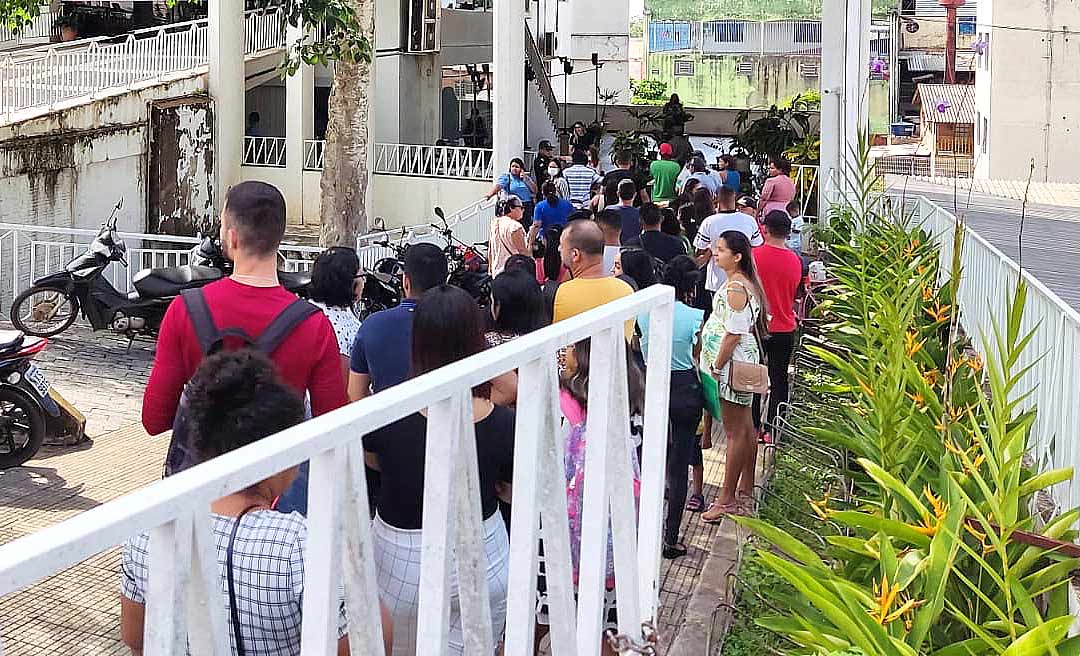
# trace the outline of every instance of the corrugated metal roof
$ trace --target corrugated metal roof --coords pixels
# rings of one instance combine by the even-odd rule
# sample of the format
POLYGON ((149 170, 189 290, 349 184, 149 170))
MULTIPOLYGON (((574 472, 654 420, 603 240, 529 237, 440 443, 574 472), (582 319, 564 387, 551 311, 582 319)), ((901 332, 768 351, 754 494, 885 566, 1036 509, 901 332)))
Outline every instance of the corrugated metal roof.
MULTIPOLYGON (((908 71, 927 72, 943 72, 945 68, 945 58, 943 53, 907 52, 900 52, 897 58, 907 60, 908 71)), ((975 71, 975 52, 957 51, 956 71, 975 71)))
MULTIPOLYGON (((914 16, 920 17, 927 16, 931 17, 940 16, 944 17, 947 14, 945 8, 941 6, 938 0, 915 0, 915 7, 914 16)), ((977 12, 978 4, 977 0, 969 0, 963 5, 957 8, 957 15, 961 17, 968 16, 976 16, 977 12)))
POLYGON ((972 124, 976 123, 975 100, 975 85, 943 84, 918 84, 916 97, 917 103, 921 105, 921 116, 924 121, 930 123, 968 123, 972 124), (945 103, 946 108, 944 112, 937 111, 940 103, 945 103))

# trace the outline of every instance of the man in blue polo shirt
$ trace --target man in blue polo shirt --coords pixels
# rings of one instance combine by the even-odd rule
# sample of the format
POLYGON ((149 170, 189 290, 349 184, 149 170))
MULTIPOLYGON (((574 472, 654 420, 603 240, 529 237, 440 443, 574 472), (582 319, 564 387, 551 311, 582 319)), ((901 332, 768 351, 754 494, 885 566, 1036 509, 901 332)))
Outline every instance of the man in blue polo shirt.
POLYGON ((427 290, 445 283, 448 275, 448 263, 442 251, 434 244, 420 243, 408 247, 405 257, 403 284, 406 297, 399 306, 372 314, 361 325, 352 347, 348 391, 350 401, 356 401, 405 381, 410 374, 412 320, 417 301, 427 290))

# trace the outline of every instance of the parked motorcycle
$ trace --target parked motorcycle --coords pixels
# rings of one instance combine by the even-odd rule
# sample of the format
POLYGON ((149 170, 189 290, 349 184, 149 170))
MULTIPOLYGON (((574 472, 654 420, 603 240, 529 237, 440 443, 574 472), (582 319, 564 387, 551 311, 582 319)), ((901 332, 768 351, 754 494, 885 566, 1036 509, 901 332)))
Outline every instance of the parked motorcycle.
POLYGON ((127 267, 126 246, 116 231, 117 213, 122 206, 121 200, 85 252, 69 262, 61 272, 48 275, 35 281, 34 285, 17 296, 11 308, 10 317, 15 327, 28 335, 50 337, 61 333, 73 324, 81 311, 96 332, 108 328, 132 339, 138 335, 156 336, 169 302, 183 290, 203 286, 223 277, 223 271, 213 267, 190 265, 139 271, 133 278, 134 291, 125 295, 116 290, 103 274, 112 261, 127 267))
MULTIPOLYGON (((194 266, 209 267, 221 271, 223 276, 231 275, 233 268, 233 264, 225 255, 219 238, 207 235, 202 241, 191 253, 189 260, 194 266)), ((287 290, 303 298, 308 298, 308 289, 311 283, 311 273, 307 271, 287 271, 279 269, 277 273, 279 281, 287 290)), ((283 265, 284 258, 279 255, 279 259, 283 265)))
POLYGON ((41 446, 47 434, 63 433, 61 409, 50 393, 50 385, 44 374, 30 361, 48 345, 48 339, 37 337, 27 338, 22 332, 9 330, 0 331, 0 469, 19 466, 34 456, 41 446))
POLYGON ((486 310, 490 304, 491 278, 488 274, 488 263, 486 258, 478 249, 478 245, 470 245, 455 237, 445 218, 442 208, 435 206, 434 211, 442 223, 442 227, 430 224, 447 242, 444 252, 447 258, 449 271, 448 283, 466 291, 475 299, 480 307, 486 310))

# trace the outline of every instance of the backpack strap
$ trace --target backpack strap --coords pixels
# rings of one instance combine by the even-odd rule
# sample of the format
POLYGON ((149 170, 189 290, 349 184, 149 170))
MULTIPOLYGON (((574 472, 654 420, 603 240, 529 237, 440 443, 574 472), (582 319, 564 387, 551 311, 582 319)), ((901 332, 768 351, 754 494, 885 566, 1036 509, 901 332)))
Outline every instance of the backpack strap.
POLYGON ((280 313, 252 343, 253 347, 266 355, 270 355, 280 344, 296 327, 310 316, 321 311, 316 306, 304 300, 297 298, 280 313))
POLYGON ((202 354, 206 355, 210 353, 214 346, 220 339, 220 335, 205 298, 202 288, 194 288, 181 291, 181 296, 196 334, 202 354))

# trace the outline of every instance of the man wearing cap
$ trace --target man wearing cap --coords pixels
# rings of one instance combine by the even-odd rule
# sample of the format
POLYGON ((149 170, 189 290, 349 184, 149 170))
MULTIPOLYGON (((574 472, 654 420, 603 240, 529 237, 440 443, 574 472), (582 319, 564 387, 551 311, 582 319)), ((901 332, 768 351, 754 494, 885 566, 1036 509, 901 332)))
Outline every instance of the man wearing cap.
POLYGON ((674 199, 676 195, 675 188, 675 183, 681 171, 679 164, 672 159, 673 149, 670 143, 662 143, 659 149, 660 159, 653 161, 650 165, 650 174, 653 179, 653 186, 652 195, 655 202, 665 202, 674 199))
POLYGON ((534 159, 533 167, 534 179, 538 187, 542 187, 544 183, 549 179, 548 172, 548 165, 554 154, 552 144, 547 140, 541 140, 537 146, 537 153, 534 159))

